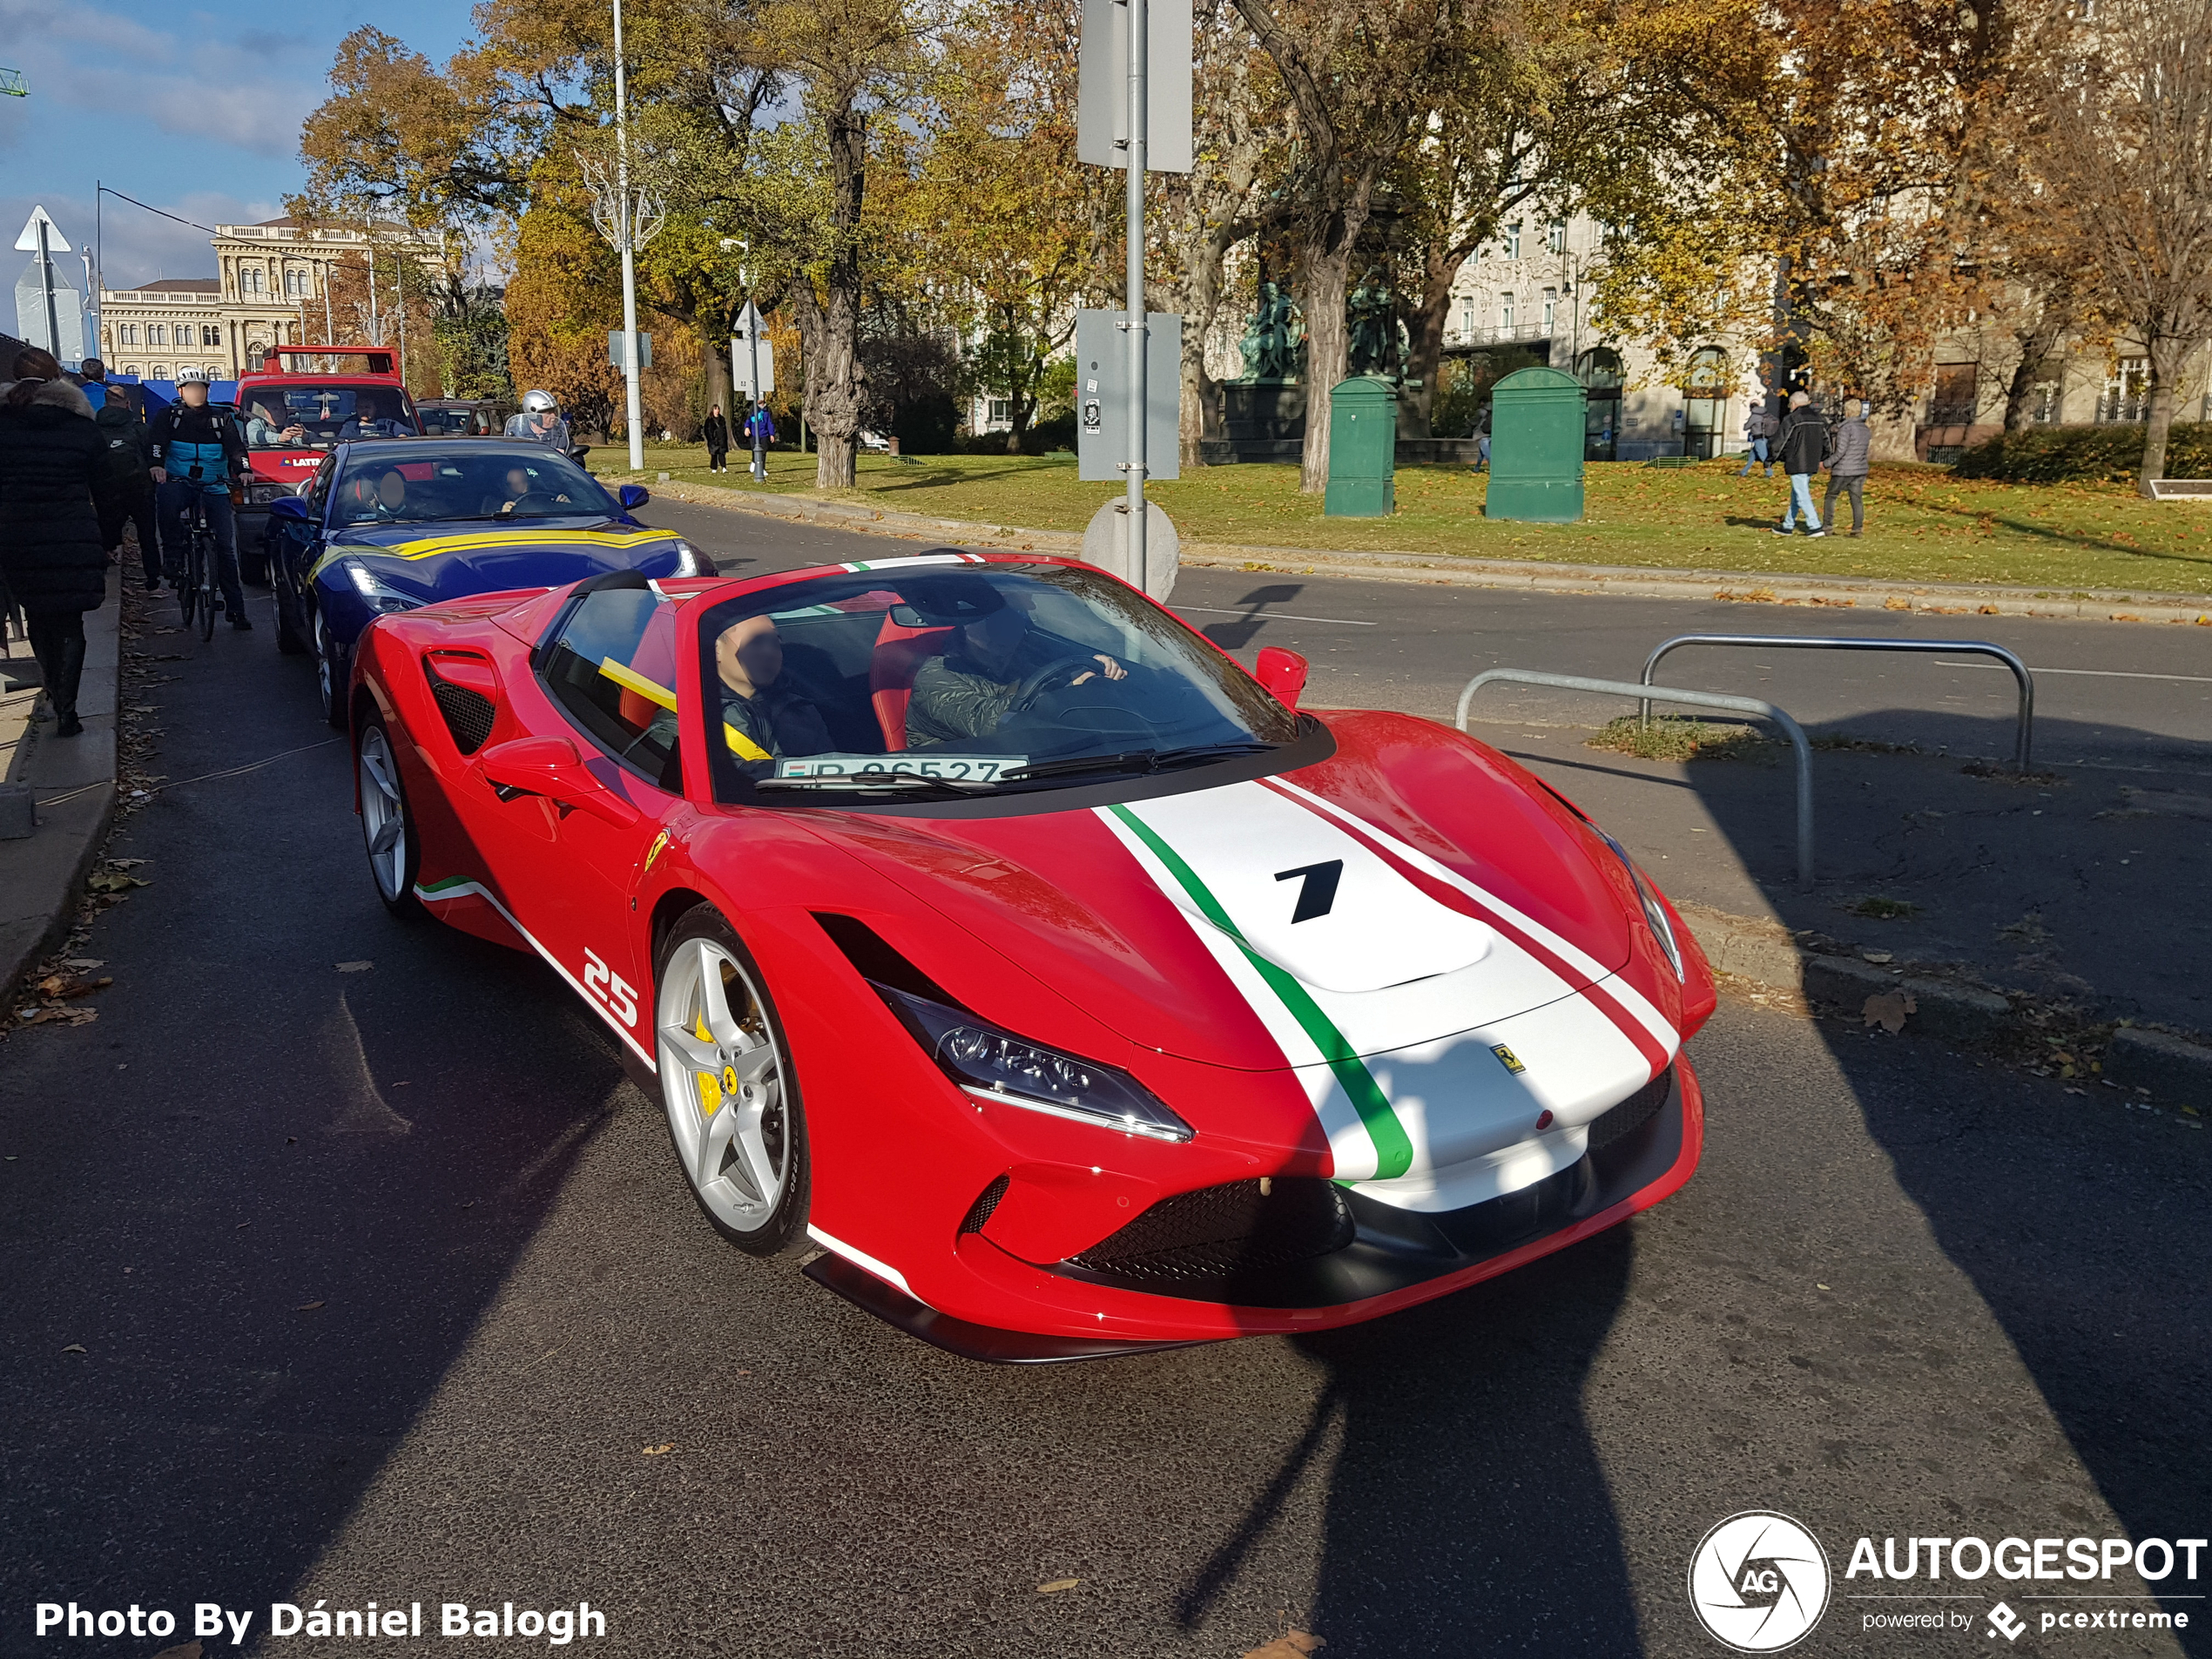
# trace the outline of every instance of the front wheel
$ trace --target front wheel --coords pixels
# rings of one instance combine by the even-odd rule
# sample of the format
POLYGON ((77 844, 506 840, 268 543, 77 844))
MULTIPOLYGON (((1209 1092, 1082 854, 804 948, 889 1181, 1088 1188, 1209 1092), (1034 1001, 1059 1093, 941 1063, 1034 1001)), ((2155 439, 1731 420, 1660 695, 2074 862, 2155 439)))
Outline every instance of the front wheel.
POLYGON ((357 752, 357 771, 363 833, 373 878, 381 900, 391 914, 410 921, 426 914, 414 890, 419 870, 419 846, 393 745, 381 718, 373 718, 364 725, 357 752))
POLYGON ((206 642, 212 638, 219 604, 219 597, 213 577, 213 556, 212 550, 202 549, 199 556, 199 566, 200 572, 199 602, 199 626, 200 640, 206 642))
POLYGON ((280 577, 272 582, 275 618, 275 642, 280 652, 286 655, 304 655, 308 649, 308 643, 297 619, 295 603, 289 598, 287 583, 280 577))
POLYGON ((318 691, 324 718, 331 727, 343 731, 347 725, 347 690, 338 648, 318 607, 314 621, 314 649, 317 664, 318 691))
POLYGON ((656 969, 656 1050, 664 1106, 676 1152, 695 1199, 719 1232, 751 1254, 772 1256, 802 1237, 809 1204, 810 1170, 804 1116, 783 1033, 755 961, 726 921, 710 906, 701 904, 679 919, 661 950, 656 969))

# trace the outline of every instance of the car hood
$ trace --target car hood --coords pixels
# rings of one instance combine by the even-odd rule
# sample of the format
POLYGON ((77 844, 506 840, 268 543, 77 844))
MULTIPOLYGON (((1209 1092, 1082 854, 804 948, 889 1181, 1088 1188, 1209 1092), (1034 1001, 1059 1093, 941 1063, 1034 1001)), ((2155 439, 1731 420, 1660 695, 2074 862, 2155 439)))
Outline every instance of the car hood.
MULTIPOLYGON (((1250 1069, 1283 1065, 1282 1022, 1317 1015, 1360 1055, 1469 1031, 1563 998, 1620 970, 1631 956, 1629 879, 1598 840, 1512 762, 1453 732, 1401 715, 1331 715, 1339 752, 1327 761, 1272 779, 1184 790, 1067 811, 985 819, 825 813, 814 826, 943 917, 1136 1044, 1191 1060, 1250 1069)), ((956 947, 932 952, 917 965, 958 995, 961 954, 956 947)))
POLYGON ((480 524, 350 526, 329 543, 319 570, 341 558, 360 559, 382 581, 429 602, 489 591, 560 586, 614 570, 638 569, 649 576, 673 575, 678 568, 680 537, 668 531, 632 528, 603 520, 537 521, 526 529, 480 524))

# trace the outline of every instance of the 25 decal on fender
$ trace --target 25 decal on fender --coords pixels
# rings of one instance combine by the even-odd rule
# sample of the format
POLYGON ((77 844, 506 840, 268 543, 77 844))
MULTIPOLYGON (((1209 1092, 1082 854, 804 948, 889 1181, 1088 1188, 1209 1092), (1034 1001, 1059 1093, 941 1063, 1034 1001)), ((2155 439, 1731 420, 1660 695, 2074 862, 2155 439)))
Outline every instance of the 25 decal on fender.
POLYGON ((611 969, 596 953, 587 948, 582 982, 586 993, 624 1026, 635 1028, 637 1012, 635 989, 611 969))

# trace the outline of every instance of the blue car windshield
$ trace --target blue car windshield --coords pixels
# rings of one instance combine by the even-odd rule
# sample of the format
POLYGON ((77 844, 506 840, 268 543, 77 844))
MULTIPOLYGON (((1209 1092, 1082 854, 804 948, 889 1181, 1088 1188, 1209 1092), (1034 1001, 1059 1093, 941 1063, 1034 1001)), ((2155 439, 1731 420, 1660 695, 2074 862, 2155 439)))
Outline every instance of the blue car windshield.
POLYGON ((612 517, 620 510, 601 486, 570 459, 543 446, 500 446, 475 440, 440 446, 433 452, 421 446, 374 445, 350 452, 333 492, 332 523, 341 525, 458 520, 502 523, 571 516, 612 517))

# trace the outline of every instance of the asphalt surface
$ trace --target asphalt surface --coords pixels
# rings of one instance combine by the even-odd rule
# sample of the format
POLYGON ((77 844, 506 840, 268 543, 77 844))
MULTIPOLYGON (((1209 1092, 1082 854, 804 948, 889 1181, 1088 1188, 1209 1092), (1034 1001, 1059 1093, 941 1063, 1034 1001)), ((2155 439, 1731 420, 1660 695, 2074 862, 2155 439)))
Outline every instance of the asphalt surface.
MULTIPOLYGON (((253 1648, 275 1602, 490 1606, 604 1608, 610 1649, 653 1655, 1238 1656, 1293 1628, 1340 1656, 1721 1654, 1687 1608, 1684 1568, 1708 1527, 1747 1507, 1794 1514, 1826 1544, 1838 1598, 1798 1653, 2212 1652, 2202 1629, 1993 1642, 1980 1616, 2000 1593, 2031 1620, 2070 1583, 1978 1584, 1955 1633, 1866 1633, 1869 1581, 1842 1576, 1858 1535, 2203 1537, 2211 1521, 2209 1137, 2187 1123, 1919 1042, 1730 1000, 1689 1051, 1708 1091, 1710 1143, 1690 1187, 1633 1223, 1504 1279, 1368 1327, 1039 1371, 974 1366, 902 1338, 799 1276, 720 1244, 686 1196, 655 1103, 626 1082, 603 1028, 536 961, 381 911, 364 869, 343 744, 324 745, 306 663, 274 652, 264 627, 183 651, 153 693, 166 787, 118 839, 150 882, 96 922, 86 948, 114 978, 93 1024, 17 1032, 1 1048, 0 1653, 152 1654, 182 1638, 35 1638, 34 1606, 253 1608, 253 1648)), ((845 538, 725 520, 706 542, 731 563, 855 554, 845 538)), ((300 1637, 259 1646, 308 1654, 361 1647, 300 1637)))

